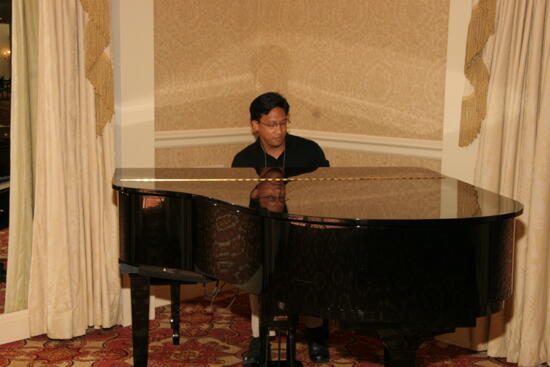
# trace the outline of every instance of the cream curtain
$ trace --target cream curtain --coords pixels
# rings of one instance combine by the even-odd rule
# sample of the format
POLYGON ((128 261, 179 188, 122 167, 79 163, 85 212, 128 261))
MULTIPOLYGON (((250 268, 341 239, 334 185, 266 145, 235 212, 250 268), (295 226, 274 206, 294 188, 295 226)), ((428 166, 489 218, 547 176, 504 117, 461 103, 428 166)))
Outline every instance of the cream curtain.
POLYGON ((68 338, 84 334, 88 327, 111 327, 119 321, 119 302, 120 280, 118 270, 118 245, 116 207, 110 183, 114 169, 113 123, 106 123, 101 137, 96 135, 96 121, 94 88, 85 75, 84 33, 87 16, 78 0, 39 1, 38 97, 37 102, 39 121, 37 128, 34 216, 28 310, 30 319, 31 335, 46 333, 50 338, 68 338))
POLYGON ((38 40, 38 0, 13 0, 12 10, 12 64, 11 133, 10 212, 10 219, 5 312, 13 312, 27 308, 27 300, 31 254, 33 207, 33 174, 34 168, 33 155, 37 115, 36 107, 38 40))
POLYGON ((491 45, 486 51, 485 59, 490 73, 487 104, 487 116, 482 126, 478 159, 476 170, 476 184, 480 186, 513 198, 523 203, 525 207, 524 214, 518 219, 513 296, 506 305, 504 311, 482 321, 475 332, 478 337, 486 335, 486 347, 490 356, 505 357, 510 362, 516 362, 521 366, 535 366, 544 362, 550 362, 550 163, 550 2, 546 0, 525 0, 519 1, 499 0, 497 6, 495 35, 491 45))

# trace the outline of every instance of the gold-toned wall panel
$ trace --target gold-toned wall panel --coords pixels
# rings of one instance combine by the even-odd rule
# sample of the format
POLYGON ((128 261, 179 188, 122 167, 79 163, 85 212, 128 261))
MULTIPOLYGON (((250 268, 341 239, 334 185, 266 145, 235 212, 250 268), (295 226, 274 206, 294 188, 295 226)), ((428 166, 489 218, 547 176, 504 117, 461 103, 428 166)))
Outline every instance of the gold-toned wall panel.
MULTIPOLYGON (((157 148, 155 153, 156 167, 162 168, 183 167, 195 167, 218 166, 229 167, 235 154, 242 149, 244 145, 234 144, 229 145, 223 145, 203 146, 179 148, 157 148)), ((410 166, 428 168, 436 171, 440 171, 440 160, 428 159, 385 154, 377 154, 364 152, 346 151, 325 148, 324 152, 332 167, 375 166, 410 166)))
POLYGON ((244 126, 248 120, 248 105, 254 96, 268 90, 277 90, 286 95, 291 105, 291 117, 296 128, 374 135, 437 140, 442 139, 446 47, 449 0, 347 0, 343 1, 321 0, 243 0, 235 1, 213 0, 155 0, 155 78, 156 130, 179 130, 244 126))
POLYGON ((190 167, 206 167, 211 166, 230 167, 234 155, 240 151, 244 146, 244 144, 232 144, 230 145, 219 145, 173 148, 157 148, 155 151, 155 166, 159 168, 190 167))
POLYGON ((375 166, 401 166, 420 167, 434 170, 439 172, 441 167, 441 160, 423 158, 384 154, 378 154, 365 152, 347 151, 332 149, 324 149, 325 154, 329 160, 332 167, 352 167, 375 166))
POLYGON ((257 13, 258 3, 253 0, 226 1, 221 0, 154 0, 155 16, 155 112, 156 130, 169 130, 198 129, 216 127, 236 127, 246 123, 248 104, 255 94, 254 87, 255 45, 257 23, 253 15, 257 13))

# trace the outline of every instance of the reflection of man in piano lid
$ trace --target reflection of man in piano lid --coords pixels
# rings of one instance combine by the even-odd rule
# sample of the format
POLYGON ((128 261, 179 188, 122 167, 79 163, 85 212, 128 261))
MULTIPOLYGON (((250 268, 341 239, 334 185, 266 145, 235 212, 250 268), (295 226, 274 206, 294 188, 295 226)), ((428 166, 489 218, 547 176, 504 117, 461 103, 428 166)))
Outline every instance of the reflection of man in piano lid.
MULTIPOLYGON (((271 212, 283 213, 287 213, 286 182, 280 181, 262 181, 250 192, 250 202, 249 207, 257 209, 265 209, 271 212)), ((308 341, 309 355, 311 360, 316 363, 322 363, 328 361, 329 357, 328 348, 326 341, 328 337, 328 329, 322 319, 311 317, 304 317, 306 328, 306 337, 308 341)), ((243 365, 254 365, 260 362, 259 318, 260 310, 259 297, 251 293, 249 297, 251 312, 252 339, 250 343, 248 352, 243 361, 243 365)), ((260 178, 268 178, 275 179, 285 177, 283 169, 275 167, 265 167, 259 170, 260 178)))
MULTIPOLYGON (((285 183, 281 181, 262 181, 252 191, 250 195, 250 202, 249 206, 252 208, 257 209, 263 208, 271 212, 282 213, 287 212, 286 205, 286 190, 285 183)), ((283 172, 278 168, 264 168, 260 174, 260 178, 283 178, 284 176, 283 172)))

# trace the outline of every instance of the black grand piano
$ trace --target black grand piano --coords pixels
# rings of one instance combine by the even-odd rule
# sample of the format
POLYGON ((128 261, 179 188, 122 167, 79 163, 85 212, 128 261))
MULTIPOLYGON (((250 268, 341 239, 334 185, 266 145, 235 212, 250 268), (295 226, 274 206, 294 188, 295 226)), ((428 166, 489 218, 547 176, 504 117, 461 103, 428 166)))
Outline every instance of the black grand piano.
MULTIPOLYGON (((416 348, 426 339, 461 327, 474 326, 476 317, 492 314, 501 309, 504 300, 511 295, 514 234, 514 218, 523 212, 520 203, 427 169, 407 167, 367 167, 363 168, 320 168, 315 170, 259 171, 251 168, 117 169, 112 185, 118 192, 120 216, 120 272, 130 273, 133 323, 134 366, 147 365, 148 305, 149 285, 159 280, 170 282, 178 300, 179 282, 205 282, 218 279, 262 296, 261 334, 264 359, 268 365, 267 332, 276 311, 290 316, 309 315, 337 321, 340 326, 375 336, 384 343, 386 366, 414 367, 416 348)), ((287 341, 287 358, 290 365, 294 364, 294 329, 291 321, 287 341)), ((179 320, 175 314, 175 334, 179 320)))

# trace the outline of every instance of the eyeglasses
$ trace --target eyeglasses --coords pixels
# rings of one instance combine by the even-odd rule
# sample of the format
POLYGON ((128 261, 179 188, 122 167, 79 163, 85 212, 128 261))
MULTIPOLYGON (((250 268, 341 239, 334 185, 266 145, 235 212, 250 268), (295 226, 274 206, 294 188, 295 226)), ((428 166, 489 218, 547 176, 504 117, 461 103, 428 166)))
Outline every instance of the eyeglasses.
POLYGON ((265 123, 259 122, 261 123, 269 129, 273 129, 273 130, 279 127, 282 129, 286 129, 287 127, 291 122, 290 120, 285 120, 278 123, 276 122, 269 122, 265 123))
POLYGON ((284 196, 282 195, 279 196, 270 195, 266 196, 261 196, 257 198, 259 199, 263 199, 267 200, 268 203, 274 203, 279 202, 284 203, 289 200, 284 196))

